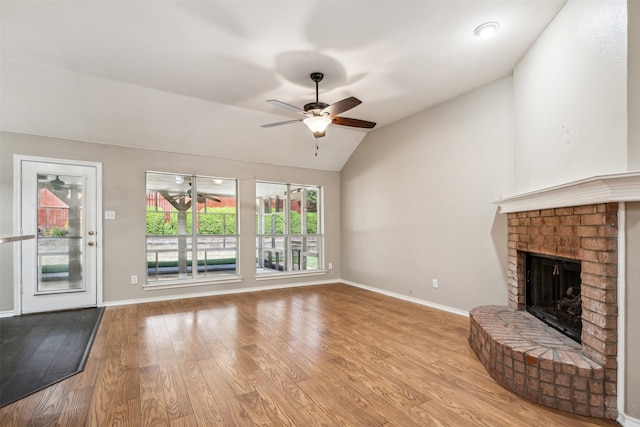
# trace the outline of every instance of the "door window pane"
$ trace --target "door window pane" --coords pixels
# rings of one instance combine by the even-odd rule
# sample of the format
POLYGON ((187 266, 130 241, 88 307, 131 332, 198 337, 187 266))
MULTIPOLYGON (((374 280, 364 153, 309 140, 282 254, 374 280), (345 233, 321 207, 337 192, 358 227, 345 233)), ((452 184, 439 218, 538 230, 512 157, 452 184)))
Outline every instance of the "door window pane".
POLYGON ((53 175, 39 174, 38 179, 38 202, 37 223, 38 227, 37 246, 38 272, 37 293, 84 290, 83 271, 83 198, 83 177, 70 175, 53 175))

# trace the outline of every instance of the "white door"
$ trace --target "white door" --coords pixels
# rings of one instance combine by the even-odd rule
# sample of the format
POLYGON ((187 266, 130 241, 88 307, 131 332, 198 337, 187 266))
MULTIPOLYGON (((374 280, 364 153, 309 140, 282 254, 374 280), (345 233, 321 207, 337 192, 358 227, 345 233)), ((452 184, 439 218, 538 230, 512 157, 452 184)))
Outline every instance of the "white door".
POLYGON ((34 234, 37 238, 22 242, 21 255, 21 313, 30 313, 96 306, 98 281, 98 206, 97 167, 93 165, 22 160, 20 164, 21 176, 20 192, 21 198, 21 234, 34 234))

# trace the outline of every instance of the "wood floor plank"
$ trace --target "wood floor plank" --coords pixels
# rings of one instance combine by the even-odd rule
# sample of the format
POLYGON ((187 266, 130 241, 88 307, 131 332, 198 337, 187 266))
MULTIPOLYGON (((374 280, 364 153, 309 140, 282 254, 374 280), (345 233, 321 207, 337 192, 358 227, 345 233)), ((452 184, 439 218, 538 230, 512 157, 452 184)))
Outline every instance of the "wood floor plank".
POLYGON ((158 365, 146 367, 140 369, 140 411, 144 426, 169 426, 169 420, 163 390, 163 381, 160 369, 158 365))
POLYGON ((193 411, 185 383, 180 370, 180 363, 172 349, 166 349, 161 351, 159 358, 160 362, 158 366, 159 370, 161 385, 164 397, 166 411, 170 420, 186 417, 193 414, 193 411))
POLYGON ((151 425, 184 426, 315 425, 338 426, 572 426, 581 427, 614 426, 616 422, 576 416, 536 405, 504 389, 491 378, 468 345, 470 319, 346 285, 332 284, 112 307, 106 309, 84 372, 0 409, 0 425, 21 427, 29 425, 93 426, 136 426, 151 425))
POLYGON ((86 420, 93 392, 93 387, 89 387, 85 388, 77 388, 73 389, 67 394, 65 403, 61 411, 60 416, 58 421, 60 426, 81 427, 86 426, 86 420))
POLYGON ((224 371, 220 371, 218 362, 213 359, 205 359, 197 362, 207 384, 213 395, 213 399, 217 402, 221 402, 219 406, 220 412, 220 420, 229 425, 245 425, 249 424, 249 419, 248 415, 238 401, 236 393, 229 383, 229 379, 224 371))

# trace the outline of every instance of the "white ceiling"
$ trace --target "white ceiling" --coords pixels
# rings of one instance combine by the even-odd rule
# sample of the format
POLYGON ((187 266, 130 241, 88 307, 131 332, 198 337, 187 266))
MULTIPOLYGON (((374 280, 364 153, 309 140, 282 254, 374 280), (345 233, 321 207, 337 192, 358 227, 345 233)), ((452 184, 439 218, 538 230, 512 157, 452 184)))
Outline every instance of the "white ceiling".
POLYGON ((567 0, 505 0, 341 1, 319 0, 273 1, 84 1, 1 1, 0 6, 2 73, 0 126, 4 130, 128 146, 326 170, 339 171, 368 131, 331 125, 319 144, 318 156, 314 155, 314 137, 302 123, 264 129, 262 124, 299 118, 293 113, 268 105, 265 100, 276 99, 299 107, 314 100, 314 85, 308 75, 318 70, 326 75, 320 86, 320 100, 330 104, 353 95, 364 103, 341 115, 377 122, 377 129, 508 74, 567 0), (474 37, 473 29, 487 21, 499 21, 502 29, 490 40, 474 37))

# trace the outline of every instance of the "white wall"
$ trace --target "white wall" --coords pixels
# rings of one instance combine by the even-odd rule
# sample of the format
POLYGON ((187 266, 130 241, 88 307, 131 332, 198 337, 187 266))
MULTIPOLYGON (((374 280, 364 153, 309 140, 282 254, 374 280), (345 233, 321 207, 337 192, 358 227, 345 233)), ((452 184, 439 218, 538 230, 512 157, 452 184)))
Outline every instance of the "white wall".
POLYGON ((628 135, 628 170, 640 170, 640 1, 635 0, 628 2, 628 42, 627 71, 628 135))
MULTIPOLYGON (((626 334, 625 411, 627 415, 640 421, 640 335, 638 331, 640 327, 640 311, 636 308, 640 307, 640 251, 640 203, 628 203, 626 207, 627 219, 627 254, 626 263, 627 267, 626 284, 627 293, 626 298, 626 334)), ((640 1, 635 0, 628 3, 629 34, 628 67, 628 118, 629 170, 640 170, 640 1)))
MULTIPOLYGON (((269 165, 122 147, 4 132, 0 136, 0 216, 0 235, 13 235, 13 155, 17 154, 99 162, 103 164, 103 209, 117 212, 116 221, 103 221, 104 285, 104 302, 112 302, 250 287, 280 285, 334 279, 340 277, 340 198, 339 173, 269 165), (241 283, 146 291, 140 285, 134 286, 129 283, 131 274, 146 278, 145 232, 145 172, 149 170, 228 177, 240 179, 240 215, 241 247, 240 270, 244 279, 241 283), (320 185, 325 188, 325 246, 326 260, 334 264, 335 277, 319 276, 263 281, 255 281, 255 179, 320 185)), ((12 245, 1 245, 0 278, 0 311, 13 310, 12 245)))
POLYGON ((517 193, 602 174, 627 171, 627 63, 627 15, 626 0, 570 0, 514 70, 514 87, 516 116, 515 165, 517 193))
POLYGON ((625 383, 626 387, 625 394, 625 414, 640 420, 640 335, 638 331, 640 324, 640 287, 640 250, 640 202, 626 203, 626 263, 627 267, 626 278, 626 325, 626 360, 625 383))
POLYGON ((512 192, 513 170, 513 96, 510 76, 369 134, 360 145, 341 173, 342 215, 342 277, 347 280, 462 310, 468 310, 477 305, 506 303, 506 216, 498 214, 492 200, 512 192), (439 289, 432 288, 433 278, 439 279, 439 289))

